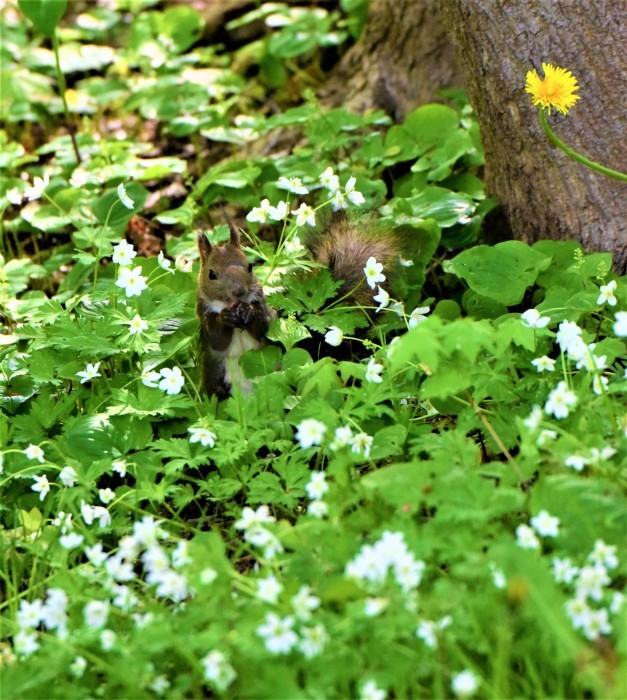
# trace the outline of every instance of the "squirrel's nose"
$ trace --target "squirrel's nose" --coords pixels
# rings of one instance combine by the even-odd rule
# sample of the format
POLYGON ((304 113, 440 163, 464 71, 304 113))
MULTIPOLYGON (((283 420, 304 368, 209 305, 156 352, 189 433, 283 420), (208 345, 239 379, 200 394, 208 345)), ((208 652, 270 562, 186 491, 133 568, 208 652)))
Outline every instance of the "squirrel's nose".
POLYGON ((246 289, 245 285, 241 284, 236 286, 233 289, 233 295, 237 298, 241 300, 245 295, 246 293, 246 289))

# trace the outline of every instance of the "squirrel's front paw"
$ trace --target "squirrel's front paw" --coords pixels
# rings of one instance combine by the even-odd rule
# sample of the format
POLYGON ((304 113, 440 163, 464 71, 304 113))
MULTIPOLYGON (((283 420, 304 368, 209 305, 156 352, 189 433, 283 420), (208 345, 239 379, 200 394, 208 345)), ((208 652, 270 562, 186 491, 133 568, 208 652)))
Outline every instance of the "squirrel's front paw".
POLYGON ((253 319, 254 313, 252 306, 243 302, 235 302, 221 312, 224 324, 231 327, 240 328, 245 328, 251 321, 253 319))

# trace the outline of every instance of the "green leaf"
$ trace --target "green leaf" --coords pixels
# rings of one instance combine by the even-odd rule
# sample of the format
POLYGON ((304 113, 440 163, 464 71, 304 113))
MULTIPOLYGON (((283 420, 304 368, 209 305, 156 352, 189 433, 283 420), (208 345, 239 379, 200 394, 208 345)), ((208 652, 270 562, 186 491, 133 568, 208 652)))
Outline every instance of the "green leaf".
POLYGON ((520 303, 527 289, 534 284, 540 272, 544 270, 550 265, 551 259, 531 248, 527 244, 517 241, 507 241, 491 247, 486 245, 476 246, 461 253, 448 263, 445 268, 447 272, 451 272, 464 280, 472 290, 495 301, 508 306, 520 303))
POLYGON ((38 31, 48 37, 52 36, 59 21, 65 12, 67 4, 67 0, 18 0, 18 5, 26 17, 28 17, 38 31))

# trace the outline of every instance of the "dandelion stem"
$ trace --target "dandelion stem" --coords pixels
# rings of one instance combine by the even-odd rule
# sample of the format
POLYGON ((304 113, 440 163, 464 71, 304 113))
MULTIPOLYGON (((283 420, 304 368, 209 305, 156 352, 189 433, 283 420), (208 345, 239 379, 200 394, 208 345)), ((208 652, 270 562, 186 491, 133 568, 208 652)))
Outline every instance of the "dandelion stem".
POLYGON ((627 181, 627 174, 606 167, 596 162, 589 159, 575 151, 559 139, 548 124, 544 110, 540 108, 539 115, 540 123, 546 135, 551 142, 566 153, 569 157, 578 162, 609 177, 622 181, 627 181))

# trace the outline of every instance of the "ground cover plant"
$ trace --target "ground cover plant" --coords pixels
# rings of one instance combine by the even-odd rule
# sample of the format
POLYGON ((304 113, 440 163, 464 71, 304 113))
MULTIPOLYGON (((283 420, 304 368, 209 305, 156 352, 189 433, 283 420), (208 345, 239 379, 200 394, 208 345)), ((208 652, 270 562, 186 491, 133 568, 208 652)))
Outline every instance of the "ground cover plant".
POLYGON ((486 197, 481 178, 482 152, 477 125, 462 93, 450 93, 445 104, 423 105, 396 125, 383 113, 325 109, 304 86, 324 59, 359 31, 365 3, 342 1, 334 11, 269 3, 233 22, 235 27, 263 21, 264 35, 235 48, 203 44, 203 18, 191 7, 119 0, 105 7, 39 14, 41 3, 3 4, 4 44, 0 277, 0 489, 0 653, 3 697, 330 697, 566 697, 617 698, 625 696, 625 515, 627 278, 614 275, 610 254, 587 254, 575 242, 481 242, 482 225, 496 204, 486 197), (273 343, 244 355, 241 365, 255 388, 221 402, 202 396, 197 368, 196 233, 203 228, 213 243, 230 235, 217 205, 224 205, 247 230, 247 250, 277 316, 267 335, 273 343), (363 270, 364 284, 378 292, 369 314, 344 302, 330 273, 312 261, 304 243, 336 211, 396 232, 404 245, 395 271, 371 259, 363 270))

